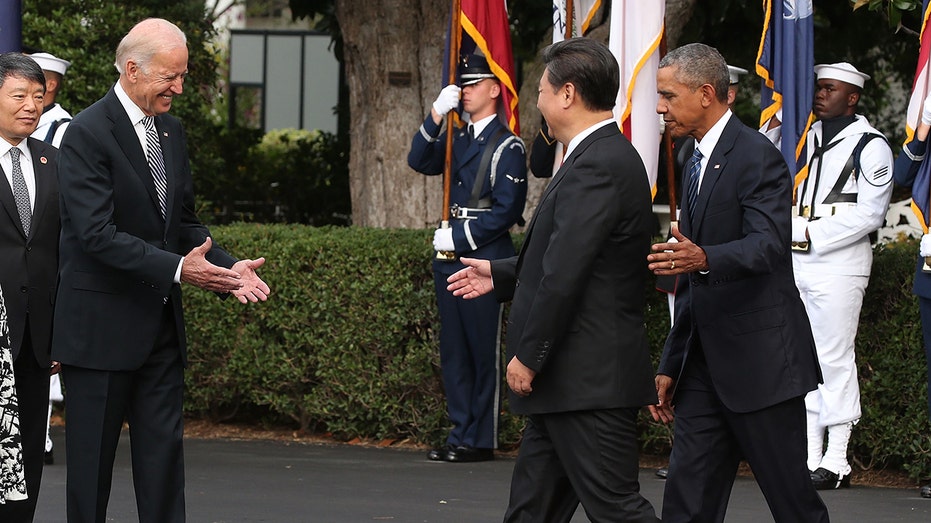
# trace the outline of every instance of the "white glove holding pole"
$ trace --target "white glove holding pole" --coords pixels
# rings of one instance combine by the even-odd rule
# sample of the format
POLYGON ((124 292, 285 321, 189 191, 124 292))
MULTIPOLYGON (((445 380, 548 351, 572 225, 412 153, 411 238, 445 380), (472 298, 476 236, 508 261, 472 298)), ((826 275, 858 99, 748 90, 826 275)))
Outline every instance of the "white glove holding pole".
POLYGON ((444 116, 450 111, 458 107, 460 99, 461 88, 453 83, 443 88, 434 102, 432 107, 440 116, 444 116))
POLYGON ((433 244, 434 249, 439 252, 455 252, 455 246, 452 235, 452 228, 439 228, 435 230, 433 244))
POLYGON ((921 257, 927 257, 931 256, 931 234, 924 234, 921 239, 920 244, 919 253, 921 257))
POLYGON ((792 235, 791 240, 795 242, 803 242, 808 241, 806 234, 807 228, 809 224, 809 220, 801 216, 793 216, 792 221, 792 235))

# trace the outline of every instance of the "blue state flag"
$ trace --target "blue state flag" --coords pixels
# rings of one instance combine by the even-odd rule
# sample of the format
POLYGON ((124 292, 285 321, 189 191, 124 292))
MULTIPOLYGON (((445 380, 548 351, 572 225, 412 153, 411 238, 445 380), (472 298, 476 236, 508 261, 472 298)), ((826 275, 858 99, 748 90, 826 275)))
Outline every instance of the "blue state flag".
POLYGON ((765 21, 755 70, 764 79, 761 91, 761 127, 781 110, 782 131, 780 148, 791 172, 796 176, 796 186, 807 174, 806 134, 813 120, 812 107, 814 92, 814 74, 812 0, 764 0, 765 21))
POLYGON ((2 0, 0 3, 0 53, 13 51, 17 52, 21 52, 22 34, 22 4, 21 0, 2 0))

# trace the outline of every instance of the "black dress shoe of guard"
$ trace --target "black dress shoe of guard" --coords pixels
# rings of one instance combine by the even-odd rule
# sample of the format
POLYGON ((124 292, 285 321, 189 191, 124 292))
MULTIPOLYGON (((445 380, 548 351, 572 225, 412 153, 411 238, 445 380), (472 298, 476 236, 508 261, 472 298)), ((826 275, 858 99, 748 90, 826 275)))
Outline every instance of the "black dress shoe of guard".
POLYGON ((809 474, 816 490, 829 490, 841 488, 849 488, 850 484, 850 474, 840 477, 839 475, 824 468, 819 468, 809 474))
POLYGON ((667 479, 668 473, 668 468, 658 468, 655 473, 656 477, 660 478, 661 479, 667 479))
POLYGON ((927 485, 925 485, 921 487, 920 492, 921 497, 924 498, 931 498, 931 484, 927 485))
POLYGON ((494 454, 492 449, 483 449, 464 446, 459 446, 448 450, 445 460, 448 462, 454 462, 459 463, 489 461, 494 459, 494 454))
POLYGON ((433 449, 429 451, 427 456, 428 460, 435 461, 446 461, 449 451, 453 449, 452 445, 439 448, 433 449))

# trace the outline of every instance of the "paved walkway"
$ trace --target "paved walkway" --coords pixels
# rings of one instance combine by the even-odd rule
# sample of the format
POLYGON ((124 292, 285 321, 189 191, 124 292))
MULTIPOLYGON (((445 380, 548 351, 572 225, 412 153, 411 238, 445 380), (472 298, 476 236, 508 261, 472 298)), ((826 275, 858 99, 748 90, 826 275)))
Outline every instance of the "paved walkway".
MULTIPOLYGON (((346 523, 381 521, 401 522, 470 523, 500 522, 507 503, 510 476, 514 463, 511 458, 473 464, 449 464, 428 462, 423 452, 338 445, 317 445, 259 441, 191 440, 185 441, 187 514, 189 522, 301 522, 346 523)), ((931 501, 919 497, 917 490, 854 487, 849 489, 822 493, 834 523, 931 522, 931 501)), ((36 523, 65 522, 65 475, 63 434, 58 427, 53 428, 57 464, 45 467, 36 523)), ((116 461, 108 521, 137 522, 130 469, 128 436, 124 435, 116 461)), ((765 523, 773 521, 755 481, 738 478, 731 499, 726 523, 765 523)), ((660 511, 664 481, 654 478, 652 470, 643 470, 640 477, 642 492, 660 511)), ((588 521, 581 509, 571 522, 578 523, 588 521)))

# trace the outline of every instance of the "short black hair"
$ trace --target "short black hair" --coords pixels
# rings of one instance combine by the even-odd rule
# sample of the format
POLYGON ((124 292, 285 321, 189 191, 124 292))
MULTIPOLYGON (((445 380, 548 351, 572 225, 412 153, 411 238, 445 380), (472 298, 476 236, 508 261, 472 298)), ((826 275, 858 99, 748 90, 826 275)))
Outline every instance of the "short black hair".
POLYGON ((8 77, 12 77, 25 79, 29 81, 41 84, 44 92, 46 88, 45 74, 41 68, 35 60, 21 53, 15 52, 0 53, 0 88, 8 77))
POLYGON ((548 71, 548 80, 552 85, 560 87, 568 83, 572 83, 587 109, 599 111, 610 111, 615 107, 620 83, 620 75, 617 60, 605 45, 593 39, 580 37, 564 40, 550 45, 542 51, 542 59, 548 71))

